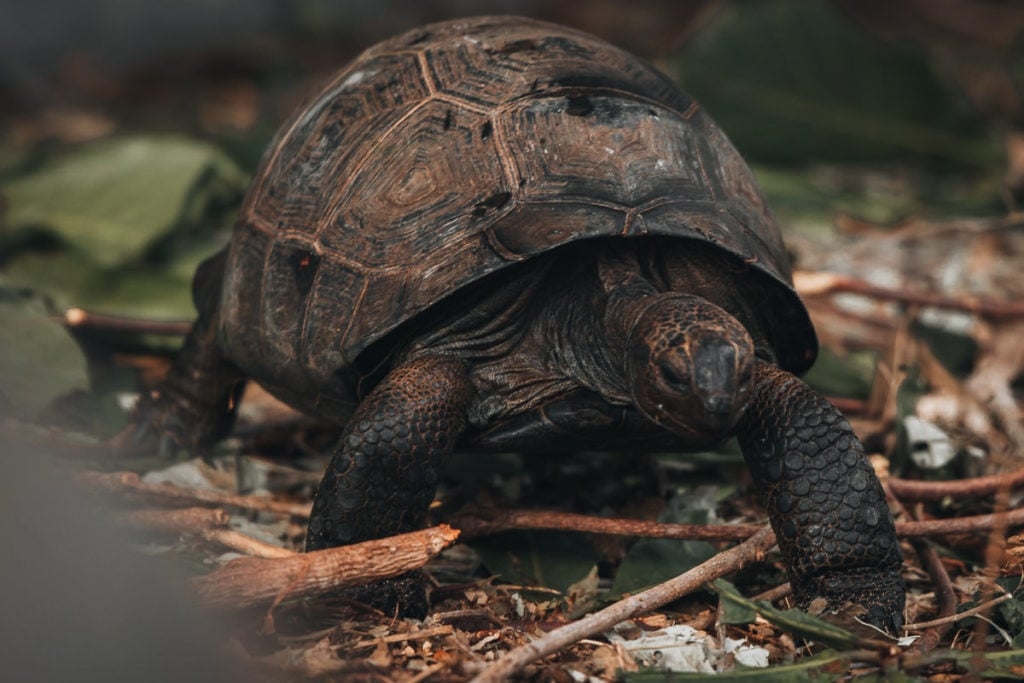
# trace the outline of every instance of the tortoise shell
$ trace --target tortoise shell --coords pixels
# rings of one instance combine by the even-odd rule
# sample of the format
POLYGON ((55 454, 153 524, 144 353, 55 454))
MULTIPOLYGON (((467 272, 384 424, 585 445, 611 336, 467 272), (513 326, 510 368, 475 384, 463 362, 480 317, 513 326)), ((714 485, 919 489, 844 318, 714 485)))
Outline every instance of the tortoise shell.
POLYGON ((693 239, 714 244, 749 264, 750 277, 763 280, 764 306, 771 308, 771 334, 780 367, 799 373, 816 357, 816 339, 804 307, 790 285, 791 272, 779 229, 742 158, 699 106, 652 66, 590 35, 543 22, 511 17, 483 17, 428 25, 373 46, 357 58, 285 125, 266 154, 242 209, 230 247, 221 294, 219 338, 229 358, 274 391, 322 414, 351 412, 359 378, 354 370, 359 354, 447 296, 505 267, 578 240, 653 235, 693 239))

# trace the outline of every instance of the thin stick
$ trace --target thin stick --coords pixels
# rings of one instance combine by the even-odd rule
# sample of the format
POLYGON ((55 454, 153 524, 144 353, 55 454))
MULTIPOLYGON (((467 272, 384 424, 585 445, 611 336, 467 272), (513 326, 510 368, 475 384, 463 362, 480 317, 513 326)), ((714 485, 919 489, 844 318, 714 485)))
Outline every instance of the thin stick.
MULTIPOLYGON (((468 538, 514 530, 539 530, 552 529, 588 533, 597 533, 683 540, 745 540, 762 528, 755 525, 683 525, 615 518, 597 518, 579 514, 548 511, 513 510, 505 512, 465 515, 459 514, 450 522, 468 538)), ((992 529, 995 525, 1024 526, 1024 507, 1003 513, 921 521, 896 522, 896 530, 899 537, 910 538, 966 534, 992 529)))
POLYGON ((250 556, 260 558, 273 559, 296 556, 296 552, 287 548, 266 543, 241 532, 231 529, 212 529, 203 534, 204 538, 250 556))
POLYGON ((476 509, 456 515, 449 523, 461 530, 464 540, 514 529, 547 530, 560 530, 604 534, 687 540, 741 541, 747 539, 761 529, 761 525, 747 524, 725 525, 673 524, 629 519, 596 517, 587 515, 554 511, 532 510, 515 510, 501 511, 476 509))
MULTIPOLYGON (((957 603, 955 590, 949 575, 930 538, 913 538, 908 540, 919 555, 922 565, 932 579, 936 589, 938 608, 938 614, 944 617, 956 613, 957 603)), ((912 646, 915 651, 930 651, 937 646, 946 632, 947 626, 938 625, 925 630, 912 646)), ((909 517, 910 513, 898 498, 894 495, 886 480, 883 484, 887 497, 893 502, 903 517, 909 517)))
POLYGON ((701 587, 708 582, 734 571, 763 554, 775 543, 775 535, 767 525, 746 541, 713 557, 706 562, 664 583, 622 600, 604 609, 550 632, 535 640, 510 651, 475 677, 471 683, 497 683, 507 680, 513 673, 534 661, 580 640, 602 632, 622 621, 657 608, 701 587))
POLYGON ((185 504, 215 506, 223 505, 244 509, 271 512, 301 519, 310 517, 311 504, 299 504, 277 501, 259 497, 231 494, 210 490, 185 488, 169 484, 152 484, 143 482, 135 472, 119 472, 107 473, 85 472, 77 475, 80 480, 107 492, 122 495, 130 495, 159 500, 174 504, 185 504))
POLYGON ((197 534, 210 541, 215 542, 247 555, 266 558, 275 558, 291 556, 296 553, 286 548, 269 544, 235 530, 222 528, 230 522, 230 516, 222 510, 197 507, 178 509, 151 509, 119 511, 115 516, 115 520, 134 528, 149 531, 179 534, 197 534))
POLYGON ((63 314, 63 322, 67 327, 81 329, 93 329, 126 333, 180 336, 187 334, 191 327, 191 322, 154 320, 102 314, 87 311, 80 308, 70 308, 63 314))
POLYGON ((897 301, 910 304, 969 312, 995 319, 1002 319, 1024 317, 1024 304, 1014 301, 999 301, 969 296, 956 298, 937 293, 886 288, 875 285, 859 279, 824 271, 804 271, 793 274, 798 292, 805 297, 822 296, 842 292, 860 294, 875 299, 897 301))
POLYGON ((940 481, 923 481, 892 478, 888 479, 888 484, 894 494, 902 500, 925 501, 934 501, 949 497, 957 498, 992 495, 1001 490, 1012 490, 1024 485, 1024 467, 1007 472, 991 475, 958 480, 940 481))
POLYGON ((158 509, 126 510, 118 512, 114 517, 115 521, 140 530, 170 533, 204 533, 218 527, 225 527, 231 518, 223 510, 200 507, 191 507, 179 509, 158 509))
POLYGON ((964 611, 933 620, 905 625, 906 630, 922 630, 939 626, 950 625, 964 618, 981 614, 1012 598, 1012 594, 1006 593, 983 604, 964 611))

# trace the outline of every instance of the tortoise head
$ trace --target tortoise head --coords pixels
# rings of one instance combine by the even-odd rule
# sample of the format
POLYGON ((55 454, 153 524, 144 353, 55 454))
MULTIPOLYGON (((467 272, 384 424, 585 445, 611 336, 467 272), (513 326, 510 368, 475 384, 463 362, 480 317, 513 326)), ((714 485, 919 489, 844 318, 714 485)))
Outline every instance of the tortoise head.
POLYGON ((753 340, 738 320, 721 308, 699 297, 676 294, 661 294, 638 315, 629 336, 626 363, 627 374, 635 404, 648 418, 683 437, 699 440, 714 440, 728 435, 744 412, 752 389, 755 352, 753 340))

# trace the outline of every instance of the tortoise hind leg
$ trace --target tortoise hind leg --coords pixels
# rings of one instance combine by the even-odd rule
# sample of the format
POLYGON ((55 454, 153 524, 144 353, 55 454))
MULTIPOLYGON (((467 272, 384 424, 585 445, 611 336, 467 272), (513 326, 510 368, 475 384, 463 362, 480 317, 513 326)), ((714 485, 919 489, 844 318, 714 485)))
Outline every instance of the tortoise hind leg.
POLYGON ((848 601, 866 609, 863 619, 894 634, 901 628, 905 591, 900 572, 902 557, 894 526, 881 486, 849 424, 835 408, 796 377, 767 363, 758 363, 753 396, 736 434, 754 479, 763 492, 773 527, 790 574, 793 591, 800 606, 806 608, 817 598, 825 598, 830 609, 843 608, 848 601))
MULTIPOLYGON (((316 493, 306 540, 307 551, 360 542, 423 528, 441 473, 443 462, 467 426, 467 408, 473 392, 464 364, 456 359, 425 357, 408 362, 390 373, 359 406, 343 433, 316 493)), ((427 603, 421 575, 417 572, 345 592, 346 596, 389 612, 418 617, 426 615, 427 603)))
POLYGON ((139 448, 158 439, 160 450, 175 445, 197 453, 203 453, 227 434, 232 425, 245 379, 240 370, 224 356, 217 342, 220 288, 227 253, 225 249, 209 259, 198 268, 193 284, 193 296, 199 315, 176 356, 169 374, 159 385, 141 395, 132 414, 132 425, 115 438, 115 445, 122 448, 139 448))

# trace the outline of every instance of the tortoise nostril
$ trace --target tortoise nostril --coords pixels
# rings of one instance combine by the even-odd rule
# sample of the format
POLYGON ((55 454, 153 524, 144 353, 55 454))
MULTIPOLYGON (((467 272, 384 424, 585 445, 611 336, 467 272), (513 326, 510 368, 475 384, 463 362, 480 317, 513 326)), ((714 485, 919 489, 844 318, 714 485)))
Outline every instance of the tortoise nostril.
POLYGON ((724 415, 733 413, 734 402, 732 396, 724 393, 708 395, 704 402, 707 413, 718 415, 724 415))

